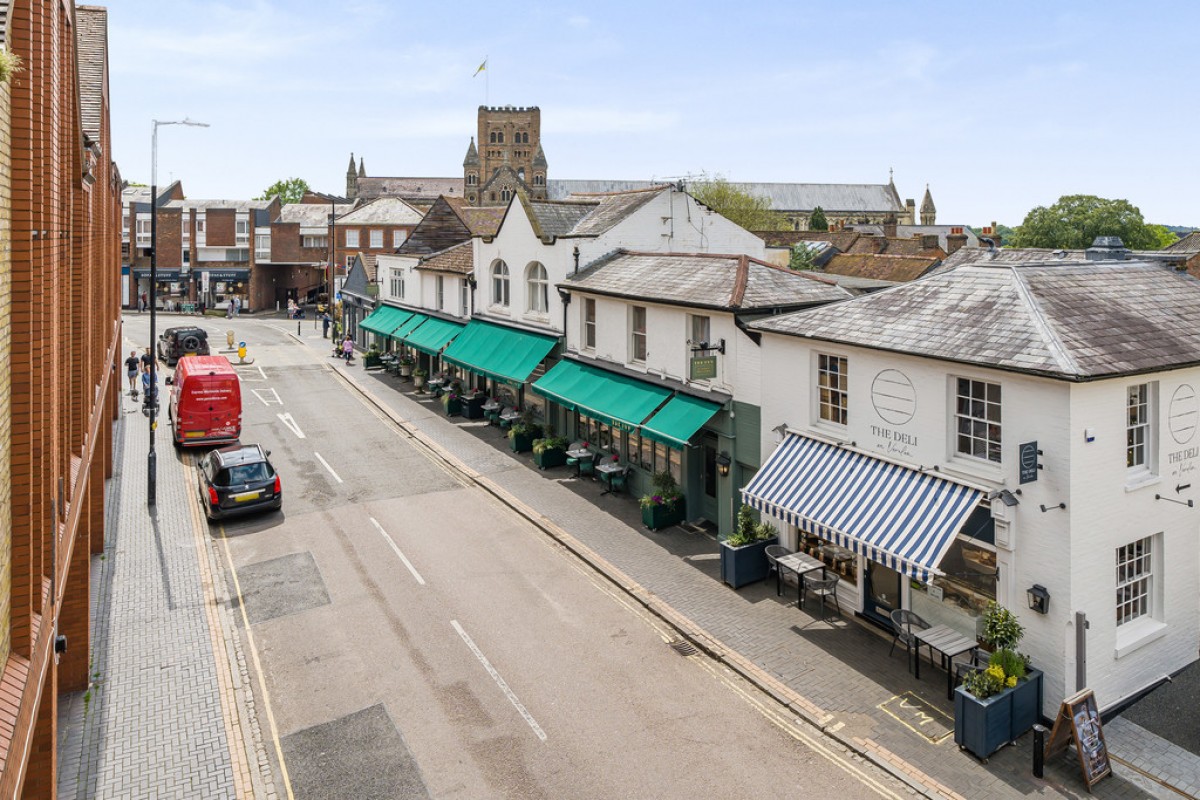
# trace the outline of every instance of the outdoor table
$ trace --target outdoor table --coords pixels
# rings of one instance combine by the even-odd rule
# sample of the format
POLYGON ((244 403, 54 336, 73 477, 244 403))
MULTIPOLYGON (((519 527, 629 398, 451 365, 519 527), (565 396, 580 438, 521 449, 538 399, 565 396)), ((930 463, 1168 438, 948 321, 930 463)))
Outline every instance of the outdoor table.
POLYGON ((511 410, 500 415, 499 420, 511 423, 519 419, 521 415, 519 411, 511 410))
POLYGON ((483 411, 488 412, 496 411, 501 408, 501 404, 493 399, 489 399, 482 407, 483 411))
POLYGON ((803 609, 803 597, 804 575, 819 570, 824 570, 825 564, 821 560, 802 552, 796 552, 776 559, 777 571, 777 596, 782 595, 782 570, 786 569, 798 575, 798 605, 803 609))
POLYGON ((566 455, 570 458, 576 460, 576 477, 581 477, 581 462, 586 461, 590 461, 595 458, 595 453, 587 448, 581 448, 566 451, 566 455))
POLYGON ((970 651, 977 646, 976 640, 967 637, 946 625, 936 625, 927 629, 915 630, 914 635, 918 642, 915 676, 918 680, 920 676, 920 645, 928 645, 931 649, 931 661, 933 650, 937 650, 942 656, 943 665, 947 667, 947 689, 948 699, 953 699, 953 670, 951 666, 954 657, 970 651))
POLYGON ((435 377, 427 380, 426 387, 431 390, 439 389, 446 383, 446 379, 443 377, 435 377))
POLYGON ((626 468, 622 465, 613 461, 606 461, 596 465, 596 471, 602 474, 607 487, 602 493, 602 495, 612 493, 612 476, 626 468))

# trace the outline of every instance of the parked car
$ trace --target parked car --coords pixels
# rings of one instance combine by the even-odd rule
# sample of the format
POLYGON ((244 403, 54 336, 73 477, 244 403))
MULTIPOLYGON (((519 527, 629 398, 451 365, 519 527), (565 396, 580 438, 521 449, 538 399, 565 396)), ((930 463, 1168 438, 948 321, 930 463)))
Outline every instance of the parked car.
POLYGON ((184 356, 178 360, 174 376, 166 378, 166 384, 171 388, 168 414, 172 427, 174 444, 178 447, 187 447, 236 443, 240 437, 242 408, 240 382, 232 364, 223 356, 184 356))
POLYGON ((158 358, 169 366, 174 366, 181 357, 198 355, 205 356, 210 354, 206 330, 197 326, 171 327, 163 331, 157 343, 157 352, 158 358))
POLYGON ((280 477, 269 460, 270 452, 255 444, 235 444, 212 450, 199 460, 198 487, 201 503, 209 521, 258 511, 276 511, 282 509, 282 489, 280 477))

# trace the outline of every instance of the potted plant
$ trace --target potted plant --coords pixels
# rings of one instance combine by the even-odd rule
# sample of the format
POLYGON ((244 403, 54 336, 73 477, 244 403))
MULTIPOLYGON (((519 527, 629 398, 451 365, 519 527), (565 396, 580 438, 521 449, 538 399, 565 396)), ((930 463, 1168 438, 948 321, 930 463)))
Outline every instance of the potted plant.
POLYGON ((377 369, 382 369, 384 365, 381 352, 376 344, 372 344, 364 357, 363 363, 364 369, 368 370, 377 369))
POLYGON ((529 452, 532 448, 533 440, 541 436, 542 430, 540 425, 533 421, 531 411, 527 408, 523 415, 513 422, 508 432, 511 450, 515 453, 529 452))
POLYGON ((570 441, 564 436, 555 436, 548 430, 545 437, 534 440, 532 444, 532 450, 535 463, 539 469, 544 470, 550 467, 566 465, 566 449, 570 441))
POLYGON ((650 493, 642 496, 639 501, 642 513, 643 525, 652 530, 657 530, 682 522, 685 515, 685 503, 674 478, 669 471, 664 470, 653 475, 651 480, 652 488, 650 493))
POLYGON ((777 542, 778 530, 769 523, 756 521, 749 506, 744 504, 739 510, 734 531, 721 542, 720 559, 722 580, 735 589, 747 584, 765 580, 769 570, 769 564, 765 551, 767 545, 777 542))
POLYGON ((399 356, 398 363, 399 375, 402 377, 408 377, 413 374, 414 360, 411 355, 406 353, 399 356))
POLYGON ((412 372, 414 386, 417 390, 421 390, 425 383, 425 380, 428 374, 427 370, 418 366, 412 372))
POLYGON ((457 416, 462 414, 463 408, 463 402, 460 394, 456 392, 451 387, 442 397, 442 403, 447 416, 457 416))
POLYGON ((1041 671, 1031 668, 1026 657, 1015 649, 1025 631, 1009 609, 990 602, 983 616, 982 642, 994 649, 987 667, 968 674, 955 693, 955 742, 981 759, 986 759, 1000 747, 1014 741, 1029 730, 1040 718, 1043 695, 1043 676, 1041 671))

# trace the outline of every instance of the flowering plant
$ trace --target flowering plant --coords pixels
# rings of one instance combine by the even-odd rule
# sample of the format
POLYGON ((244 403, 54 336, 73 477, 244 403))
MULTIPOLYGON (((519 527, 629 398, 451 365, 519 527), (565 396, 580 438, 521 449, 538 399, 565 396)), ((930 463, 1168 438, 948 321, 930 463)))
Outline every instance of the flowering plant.
POLYGON ((649 508, 666 505, 672 505, 678 501, 681 496, 676 483, 670 472, 663 471, 654 474, 652 481, 654 491, 640 498, 639 503, 642 508, 649 508))
POLYGON ((1026 656, 1016 651, 1016 646, 1023 635, 1023 628, 1011 611, 992 601, 983 615, 983 641, 998 649, 990 656, 987 668, 976 671, 964 678, 964 689, 979 699, 985 699, 1014 686, 1026 676, 1029 667, 1026 656))

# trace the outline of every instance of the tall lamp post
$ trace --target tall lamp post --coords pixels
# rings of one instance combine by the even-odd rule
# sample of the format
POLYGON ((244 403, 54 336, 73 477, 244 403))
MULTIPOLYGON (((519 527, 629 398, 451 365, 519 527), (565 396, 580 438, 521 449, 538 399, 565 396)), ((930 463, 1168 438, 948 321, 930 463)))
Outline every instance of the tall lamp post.
POLYGON ((149 364, 149 380, 150 392, 154 397, 152 401, 149 396, 145 398, 148 410, 149 424, 149 445, 147 467, 147 505, 153 507, 156 503, 156 467, 155 434, 157 419, 157 392, 156 305, 157 283, 157 211, 158 207, 157 184, 157 134, 159 126, 172 125, 182 125, 198 127, 209 127, 207 123, 202 123, 186 118, 178 121, 152 120, 151 247, 150 280, 150 342, 151 358, 149 364))

